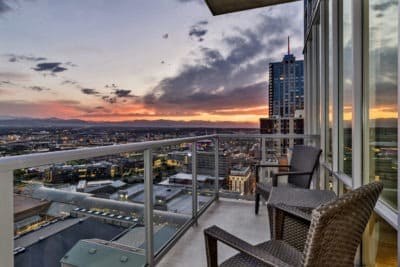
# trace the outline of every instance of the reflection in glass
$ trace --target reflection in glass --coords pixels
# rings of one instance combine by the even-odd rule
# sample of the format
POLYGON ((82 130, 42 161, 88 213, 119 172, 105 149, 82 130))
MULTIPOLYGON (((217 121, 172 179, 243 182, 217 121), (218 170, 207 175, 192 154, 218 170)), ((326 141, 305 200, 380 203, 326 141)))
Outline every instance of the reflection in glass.
POLYGON ((340 147, 340 153, 342 162, 341 171, 350 176, 352 176, 352 119, 353 85, 352 81, 353 73, 353 55, 352 48, 353 50, 352 29, 352 1, 343 1, 342 14, 343 14, 342 37, 341 49, 342 63, 341 67, 342 75, 342 92, 341 107, 342 111, 339 115, 342 121, 342 127, 340 135, 342 147, 340 147))
POLYGON ((397 231, 383 219, 375 213, 373 213, 368 224, 364 233, 363 240, 362 252, 363 258, 363 266, 398 266, 397 261, 397 231))
POLYGON ((328 50, 328 66, 329 70, 328 75, 328 113, 328 125, 326 134, 328 142, 327 141, 326 154, 327 162, 332 163, 332 142, 333 114, 333 34, 332 11, 332 7, 333 1, 330 1, 329 8, 329 32, 328 37, 329 35, 328 45, 329 43, 328 50))
POLYGON ((397 105, 397 89, 398 27, 398 11, 397 9, 398 1, 390 0, 370 0, 368 8, 368 22, 363 24, 368 28, 364 30, 368 33, 366 44, 368 47, 365 57, 367 75, 366 92, 369 97, 367 98, 368 104, 368 131, 365 132, 368 143, 365 149, 369 149, 369 180, 381 180, 384 184, 384 189, 381 198, 391 207, 397 210, 397 120, 398 116, 397 105))

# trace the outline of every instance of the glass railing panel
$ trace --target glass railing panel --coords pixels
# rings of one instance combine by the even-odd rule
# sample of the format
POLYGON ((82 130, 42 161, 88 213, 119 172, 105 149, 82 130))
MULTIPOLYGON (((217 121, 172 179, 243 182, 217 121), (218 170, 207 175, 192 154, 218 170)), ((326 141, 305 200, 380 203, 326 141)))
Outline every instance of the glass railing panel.
POLYGON ((128 239, 132 231, 140 232, 143 227, 143 203, 131 201, 135 190, 144 190, 139 178, 143 167, 143 158, 141 153, 125 153, 86 159, 72 160, 61 163, 38 166, 14 171, 14 256, 15 266, 59 266, 61 262, 72 265, 77 263, 84 264, 90 255, 90 262, 104 262, 103 253, 127 257, 132 262, 132 266, 143 266, 145 260, 144 251, 141 245, 143 241, 142 234, 138 234, 129 242, 120 242, 128 239), (82 249, 88 250, 89 254, 81 254, 82 249), (51 253, 46 253, 46 249, 51 247, 51 253))
POLYGON ((261 161, 261 148, 262 144, 260 138, 250 137, 238 137, 234 136, 232 137, 224 137, 219 139, 220 144, 219 149, 219 175, 222 180, 220 182, 220 188, 219 193, 221 197, 226 197, 230 198, 252 200, 254 199, 255 185, 255 164, 261 161))
MULTIPOLYGON (((264 165, 271 165, 271 167, 259 168, 259 182, 272 183, 271 177, 272 173, 288 170, 275 165, 289 165, 293 146, 298 145, 305 145, 320 146, 314 137, 290 138, 284 136, 278 137, 265 135, 261 137, 254 137, 223 136, 220 140, 220 153, 225 157, 224 159, 226 168, 222 170, 226 170, 223 176, 224 180, 220 190, 220 196, 241 199, 253 200, 256 187, 256 170, 255 165, 262 163, 264 165)), ((287 177, 281 176, 279 182, 287 183, 287 177)), ((221 167, 221 158, 220 160, 220 169, 221 167)))

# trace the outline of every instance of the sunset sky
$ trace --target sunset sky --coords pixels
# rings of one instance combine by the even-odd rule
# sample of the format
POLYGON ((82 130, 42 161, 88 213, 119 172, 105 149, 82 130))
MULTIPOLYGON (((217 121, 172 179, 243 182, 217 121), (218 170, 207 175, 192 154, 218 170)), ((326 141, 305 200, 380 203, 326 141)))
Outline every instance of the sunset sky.
POLYGON ((298 59, 302 59, 303 34, 302 1, 284 5, 213 17, 202 0, 125 0, 72 0, 66 1, 34 0, 0 0, 0 116, 31 117, 43 118, 52 117, 100 121, 153 120, 162 119, 191 121, 196 120, 249 122, 257 123, 259 117, 267 116, 267 95, 268 63, 281 60, 287 49, 287 35, 291 36, 291 50, 298 59))

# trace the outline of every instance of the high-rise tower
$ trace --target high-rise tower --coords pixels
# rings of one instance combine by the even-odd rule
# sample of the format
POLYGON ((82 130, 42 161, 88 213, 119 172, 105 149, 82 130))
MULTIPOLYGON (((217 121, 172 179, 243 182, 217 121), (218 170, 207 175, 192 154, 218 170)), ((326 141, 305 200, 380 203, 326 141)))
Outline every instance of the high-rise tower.
POLYGON ((290 40, 288 36, 288 53, 283 58, 281 62, 269 63, 269 118, 278 117, 282 117, 287 118, 294 117, 295 111, 304 109, 304 83, 303 60, 296 60, 295 56, 290 53, 290 40))

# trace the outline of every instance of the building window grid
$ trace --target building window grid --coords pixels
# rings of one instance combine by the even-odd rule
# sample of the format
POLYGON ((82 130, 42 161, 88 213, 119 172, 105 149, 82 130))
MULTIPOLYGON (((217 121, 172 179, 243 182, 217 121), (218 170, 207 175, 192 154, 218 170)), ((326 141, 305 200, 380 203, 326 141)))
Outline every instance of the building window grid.
MULTIPOLYGON (((329 187, 337 190, 341 193, 353 188, 358 185, 369 181, 357 181, 362 179, 362 175, 359 175, 352 180, 350 176, 340 171, 342 170, 338 164, 340 159, 341 161, 340 153, 333 153, 332 158, 332 165, 328 163, 326 157, 324 160, 325 164, 323 164, 327 171, 334 174, 334 176, 330 176, 322 175, 322 179, 325 180, 322 184, 326 184, 327 188, 329 187), (336 168, 331 168, 336 166, 336 168)), ((383 218, 394 217, 391 215, 386 213, 388 209, 381 209, 381 201, 379 201, 376 210, 378 214, 382 215, 383 218)), ((336 98, 335 104, 333 108, 333 112, 340 112, 339 105, 342 103, 338 101, 341 96, 336 94, 336 98)), ((358 129, 358 126, 353 131, 352 138, 363 138, 360 136, 353 132, 355 131, 361 133, 362 133, 362 129, 358 129)), ((332 138, 337 139, 332 141, 337 144, 339 150, 339 140, 338 142, 339 135, 332 135, 332 138)), ((362 63, 362 58, 356 53, 354 56, 354 61, 361 61, 362 63)), ((326 146, 329 142, 327 138, 323 137, 324 142, 320 144, 322 147, 326 146)), ((310 78, 314 78, 311 76, 306 76, 306 84, 310 87, 310 78)), ((338 24, 343 23, 343 18, 341 14, 337 19, 338 24)), ((368 1, 364 2, 363 1, 357 4, 365 7, 367 4, 368 6, 368 1)), ((326 48, 321 51, 321 58, 326 56, 326 48)), ((397 221, 395 222, 390 220, 388 222, 396 224, 397 231, 399 226, 397 221)), ((358 12, 362 13, 362 9, 360 8, 352 12, 354 14, 358 12)), ((328 123, 326 123, 322 128, 329 129, 328 123)), ((328 91, 327 87, 321 86, 320 90, 326 90, 328 91)), ((358 102, 354 99, 353 103, 360 103, 360 101, 363 106, 362 99, 358 102)), ((358 34, 362 36, 360 33, 352 33, 353 38, 358 34)), ((337 127, 340 118, 336 117, 337 122, 335 123, 337 127)), ((363 154, 357 151, 353 151, 353 155, 357 153, 363 154)), ((329 34, 325 30, 321 30, 325 34, 329 34)), ((360 149, 363 150, 363 147, 356 146, 360 149)), ((326 18, 321 17, 321 21, 326 18)), ((352 49, 353 51, 357 48, 353 47, 352 49)), ((338 58, 337 57, 338 63, 341 63, 338 58)), ((351 65, 356 66, 356 62, 351 65)), ((319 67, 324 68, 324 64, 319 67)), ((311 71, 308 67, 306 71, 311 71)), ((327 105, 322 104, 322 107, 327 106, 327 105)), ((356 121, 356 123, 351 124, 354 125, 358 125, 356 121)), ((324 4, 327 4, 327 1, 324 1, 324 4)), ((398 213, 398 207, 395 212, 398 213)), ((305 49, 308 54, 309 50, 305 49)), ((337 54, 338 57, 343 55, 337 54)), ((400 13, 400 9, 399 7, 398 13, 400 13)), ((398 87, 398 91, 400 91, 400 87, 398 87)), ((355 18, 352 18, 353 23, 355 18)), ((321 172, 326 174, 326 171, 321 172)), ((328 108, 327 113, 330 112, 328 108)), ((322 122, 326 120, 323 118, 322 122)), ((321 38, 325 38, 322 35, 321 38)), ((340 79, 337 76, 336 79, 340 79)), ((397 119, 398 123, 399 121, 398 117, 397 119)), ((357 77, 356 75, 352 78, 357 77)), ((399 237, 396 241, 398 242, 399 237)), ((361 17, 361 14, 358 15, 361 17)), ((328 119, 328 115, 326 118, 328 119)), ((338 30, 338 28, 335 29, 338 30)))

